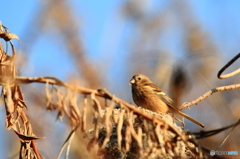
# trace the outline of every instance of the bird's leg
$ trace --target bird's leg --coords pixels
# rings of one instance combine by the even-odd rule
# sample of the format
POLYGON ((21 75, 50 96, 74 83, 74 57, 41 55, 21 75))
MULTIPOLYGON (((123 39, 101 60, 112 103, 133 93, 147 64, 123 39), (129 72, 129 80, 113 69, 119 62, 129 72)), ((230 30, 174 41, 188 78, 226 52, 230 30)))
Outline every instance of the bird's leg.
POLYGON ((185 125, 184 118, 182 115, 182 126, 184 130, 185 125))
POLYGON ((173 119, 174 119, 180 122, 181 123, 182 123, 181 129, 182 127, 184 130, 185 125, 183 116, 182 119, 183 120, 177 119, 179 118, 174 117, 174 113, 173 115, 173 119))

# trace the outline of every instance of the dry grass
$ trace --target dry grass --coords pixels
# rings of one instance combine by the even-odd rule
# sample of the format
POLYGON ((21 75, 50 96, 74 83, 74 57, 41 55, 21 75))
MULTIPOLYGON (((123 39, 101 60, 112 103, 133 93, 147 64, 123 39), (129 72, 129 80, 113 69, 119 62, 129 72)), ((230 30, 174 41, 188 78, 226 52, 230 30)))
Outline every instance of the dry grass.
MULTIPOLYGON (((30 120, 26 114, 27 106, 23 97, 21 89, 21 84, 39 83, 45 83, 46 109, 52 111, 57 111, 57 118, 60 120, 67 119, 69 125, 72 129, 62 146, 58 156, 59 159, 62 153, 65 148, 67 157, 70 152, 71 146, 74 136, 79 129, 86 139, 88 139, 88 143, 85 145, 88 151, 95 151, 99 158, 147 158, 151 159, 156 158, 210 158, 209 154, 209 150, 205 148, 196 140, 195 135, 190 132, 185 132, 182 128, 175 124, 171 115, 155 113, 144 109, 138 108, 114 96, 105 89, 99 89, 97 90, 85 88, 66 83, 54 77, 38 77, 34 78, 28 77, 19 77, 14 63, 16 52, 14 46, 10 40, 18 36, 8 32, 3 25, 4 30, 0 30, 0 38, 4 39, 6 43, 10 43, 12 50, 12 55, 8 55, 8 52, 3 50, 1 43, 0 46, 0 74, 1 78, 0 82, 2 87, 2 94, 4 98, 6 111, 6 128, 15 132, 18 137, 21 144, 19 154, 19 158, 26 158, 30 159, 35 158, 42 158, 36 143, 39 139, 48 140, 42 137, 38 137, 34 134, 30 120), (91 127, 87 120, 92 119, 91 127)), ((239 88, 239 84, 236 85, 220 87, 213 89, 196 100, 183 105, 181 108, 189 107, 191 105, 196 104, 213 93, 220 91, 239 88)), ((226 129, 214 131, 220 132, 226 129)))

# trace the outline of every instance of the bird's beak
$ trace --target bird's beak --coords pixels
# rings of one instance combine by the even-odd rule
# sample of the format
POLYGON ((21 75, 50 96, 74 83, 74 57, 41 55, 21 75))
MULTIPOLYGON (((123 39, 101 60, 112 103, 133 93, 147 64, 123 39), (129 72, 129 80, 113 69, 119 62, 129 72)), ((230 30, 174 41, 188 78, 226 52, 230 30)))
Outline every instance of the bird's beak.
POLYGON ((135 79, 132 79, 129 81, 129 85, 131 85, 135 83, 135 79))

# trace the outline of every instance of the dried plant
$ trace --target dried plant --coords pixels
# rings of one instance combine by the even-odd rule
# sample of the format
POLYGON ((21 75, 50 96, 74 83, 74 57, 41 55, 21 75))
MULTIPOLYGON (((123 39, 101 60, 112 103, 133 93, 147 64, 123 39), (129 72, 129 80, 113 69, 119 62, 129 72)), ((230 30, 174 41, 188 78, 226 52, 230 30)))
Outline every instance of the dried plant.
MULTIPOLYGON (((72 130, 66 139, 58 155, 59 159, 63 151, 67 145, 66 157, 69 155, 70 146, 75 134, 79 129, 89 141, 86 146, 89 151, 93 151, 94 148, 97 149, 98 158, 192 158, 210 158, 209 150, 201 145, 196 139, 200 135, 196 133, 184 132, 182 128, 175 124, 173 118, 168 114, 155 113, 148 110, 136 107, 114 96, 105 89, 99 89, 97 90, 85 88, 64 82, 54 77, 19 77, 14 62, 16 51, 11 40, 14 38, 19 39, 16 35, 8 32, 7 28, 1 25, 0 38, 5 39, 7 46, 9 42, 12 49, 12 55, 8 55, 8 51, 5 51, 0 43, 0 74, 1 78, 2 94, 4 98, 6 111, 6 127, 8 130, 12 129, 19 138, 21 145, 20 144, 19 158, 38 159, 42 157, 37 148, 37 140, 44 138, 38 137, 33 133, 32 126, 28 117, 25 112, 27 109, 27 105, 23 97, 20 84, 41 83, 45 83, 46 109, 58 112, 57 117, 60 121, 65 117, 69 122, 72 130), (92 117, 92 128, 89 129, 87 118, 92 117), (101 97, 106 102, 100 102, 101 97), (93 113, 86 113, 91 110, 93 113)), ((215 88, 193 101, 182 105, 181 109, 196 104, 213 93, 220 91, 239 88, 240 84, 226 86, 215 88)), ((212 135, 231 127, 235 128, 239 123, 238 121, 236 124, 220 129, 206 132, 204 138, 212 135)), ((232 60, 219 72, 218 77, 222 78, 221 74, 226 68, 239 58, 239 54, 232 60)))
POLYGON ((29 119, 24 110, 24 109, 28 109, 24 101, 20 86, 20 85, 14 82, 14 78, 18 76, 15 65, 14 64, 14 60, 16 55, 16 51, 13 44, 10 40, 15 38, 20 39, 16 35, 8 32, 7 28, 0 24, 0 38, 3 38, 5 41, 10 43, 12 50, 12 56, 9 55, 3 50, 1 42, 0 45, 0 56, 1 60, 0 67, 0 71, 2 90, 2 95, 4 99, 6 111, 6 129, 13 129, 18 136, 21 144, 20 148, 19 157, 20 159, 27 158, 42 158, 37 148, 36 144, 36 140, 41 138, 34 135, 29 119))

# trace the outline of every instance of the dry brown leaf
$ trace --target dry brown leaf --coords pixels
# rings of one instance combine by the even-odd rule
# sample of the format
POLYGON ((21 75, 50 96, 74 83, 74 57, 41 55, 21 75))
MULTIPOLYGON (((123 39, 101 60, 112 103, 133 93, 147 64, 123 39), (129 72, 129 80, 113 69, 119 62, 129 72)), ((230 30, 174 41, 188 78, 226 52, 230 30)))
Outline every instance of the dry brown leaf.
POLYGON ((4 32, 0 33, 0 38, 2 38, 6 41, 10 41, 12 39, 18 39, 16 40, 20 41, 20 39, 17 35, 12 33, 7 33, 4 32))
POLYGON ((16 131, 15 132, 19 137, 20 139, 25 140, 34 140, 43 139, 46 137, 38 137, 34 135, 27 135, 21 134, 16 131))

